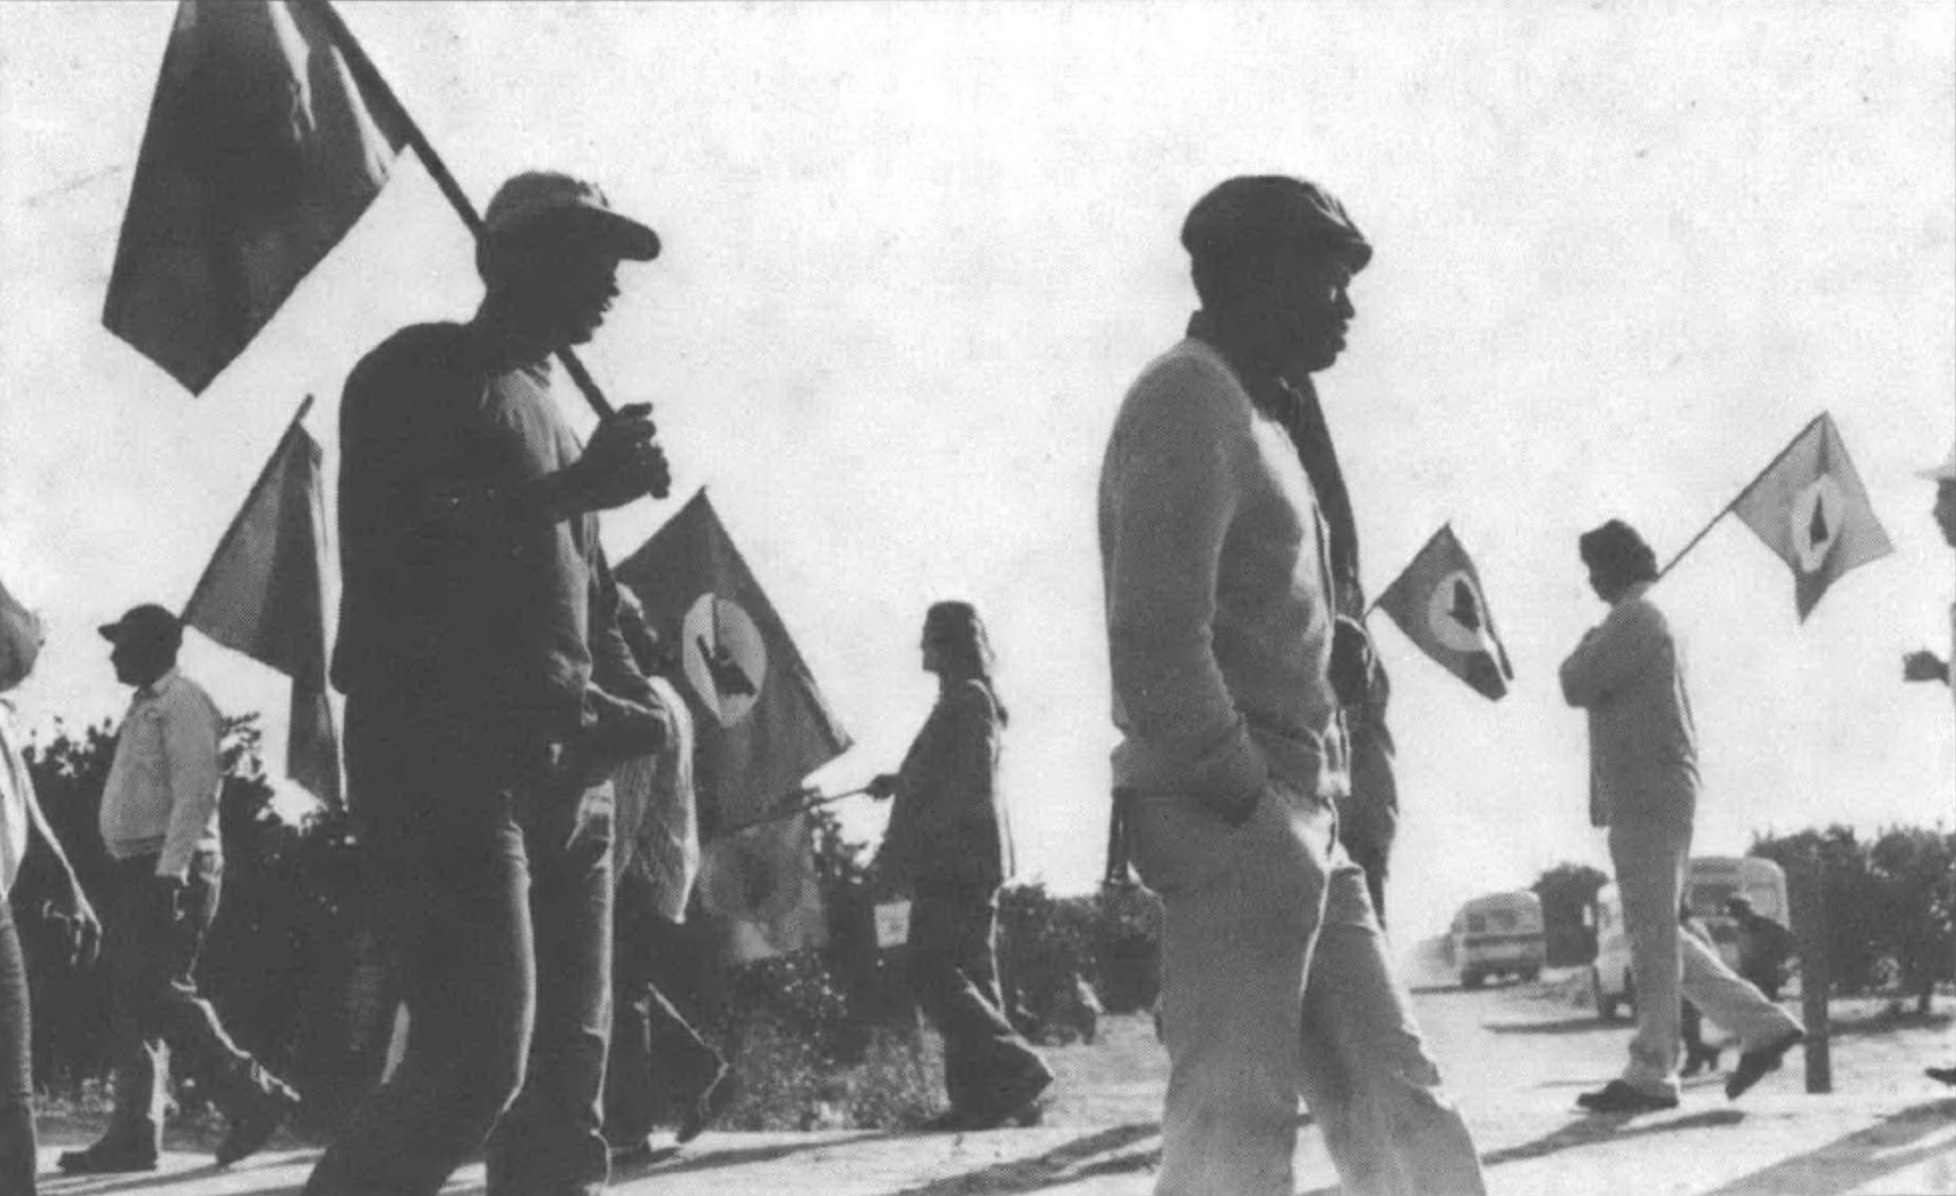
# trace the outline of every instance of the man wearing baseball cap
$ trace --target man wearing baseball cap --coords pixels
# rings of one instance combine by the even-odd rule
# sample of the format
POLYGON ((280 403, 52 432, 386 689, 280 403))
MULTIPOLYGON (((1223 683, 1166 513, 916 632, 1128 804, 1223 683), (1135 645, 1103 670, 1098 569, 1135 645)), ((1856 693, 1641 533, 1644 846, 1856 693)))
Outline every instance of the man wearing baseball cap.
POLYGON ((136 689, 119 731, 100 806, 100 834, 117 871, 105 929, 105 951, 111 970, 115 1073, 114 1104, 108 1128, 95 1144, 58 1157, 60 1170, 78 1175, 156 1169, 168 1082, 164 1045, 211 1092, 230 1125, 215 1158, 223 1166, 256 1152, 299 1103, 297 1095, 235 1044, 195 984, 195 965, 218 906, 222 872, 219 812, 223 718, 205 690, 176 667, 182 632, 178 619, 163 607, 148 603, 129 609, 117 622, 101 627, 118 680, 136 689))
POLYGON ((1480 1193, 1484 1186, 1467 1126, 1446 1095, 1392 971, 1362 870, 1337 842, 1335 803, 1349 793, 1349 760, 1333 684, 1336 587, 1320 502, 1295 440, 1300 397, 1290 382, 1335 363, 1354 314, 1348 288, 1373 251, 1338 201, 1316 184, 1277 175, 1227 179, 1194 205, 1181 232, 1201 304, 1183 340, 1144 369, 1125 397, 1104 458, 1098 509, 1116 726, 1123 734, 1112 765, 1137 872, 1163 899, 1161 1028, 1171 1061, 1157 1192, 1163 1196, 1289 1196, 1299 1095, 1308 1102, 1347 1193, 1480 1193))
MULTIPOLYGON (((1948 458, 1936 467, 1920 471, 1918 476, 1936 483, 1937 490, 1932 515, 1947 544, 1956 549, 1956 447, 1952 447, 1948 458)), ((1909 653, 1903 660, 1904 680, 1911 682, 1940 682, 1956 694, 1956 685, 1952 685, 1951 666, 1956 663, 1956 602, 1952 602, 1950 610, 1951 656, 1946 660, 1925 649, 1909 653)), ((1927 1075, 1947 1085, 1956 1086, 1956 1065, 1926 1068, 1927 1075)))
POLYGON ((371 351, 350 374, 342 402, 339 526, 344 585, 333 681, 345 694, 349 800, 411 1022, 402 1064, 341 1131, 306 1185, 311 1196, 431 1195, 487 1139, 487 1189, 494 1195, 598 1193, 608 1177, 600 1104, 608 1032, 613 802, 606 775, 622 753, 655 751, 661 744, 657 700, 619 641, 612 603, 602 600, 597 513, 666 486, 667 469, 646 404, 619 409, 582 446, 563 417, 568 394, 551 355, 592 338, 617 294, 620 263, 655 259, 661 243, 649 227, 616 211, 597 185, 559 172, 525 172, 508 180, 488 204, 476 257, 486 294, 468 321, 410 326, 371 351), (594 658, 624 662, 595 685, 594 658))

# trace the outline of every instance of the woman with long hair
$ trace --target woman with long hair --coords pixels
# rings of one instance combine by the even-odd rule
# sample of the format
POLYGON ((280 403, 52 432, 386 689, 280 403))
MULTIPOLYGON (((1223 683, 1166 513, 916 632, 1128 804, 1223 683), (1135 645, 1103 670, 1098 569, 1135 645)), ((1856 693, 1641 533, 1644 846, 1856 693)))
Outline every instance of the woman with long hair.
POLYGON ((993 657, 983 623, 970 603, 938 602, 928 610, 922 634, 922 667, 939 678, 939 698, 897 773, 877 776, 868 787, 874 797, 896 799, 876 868, 910 893, 909 974, 919 1005, 942 1036, 950 1111, 931 1124, 940 1129, 979 1129, 1030 1120, 1053 1074, 1007 1020, 994 954, 999 890, 1014 866, 1009 821, 995 786, 1001 731, 1009 718, 991 682, 993 657))

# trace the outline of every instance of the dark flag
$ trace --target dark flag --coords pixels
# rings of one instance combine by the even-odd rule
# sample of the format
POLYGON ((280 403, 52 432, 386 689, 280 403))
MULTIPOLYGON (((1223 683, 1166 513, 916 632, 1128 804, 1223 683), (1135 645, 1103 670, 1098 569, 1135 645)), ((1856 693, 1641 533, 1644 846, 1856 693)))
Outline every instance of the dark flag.
POLYGON ((1894 552, 1829 414, 1823 413, 1736 499, 1731 509, 1794 572, 1796 609, 1803 622, 1830 586, 1848 571, 1894 552))
POLYGON ((801 791, 803 778, 847 749, 851 741, 830 711, 789 634, 702 490, 615 571, 619 581, 640 596, 648 624, 679 650, 687 687, 703 713, 697 727, 703 852, 701 886, 710 909, 748 928, 743 940, 781 951, 820 943, 819 891, 805 881, 814 868, 806 818, 778 819, 783 799, 801 791), (753 827, 731 835, 717 835, 718 828, 753 827))
POLYGON ((328 556, 320 448, 302 424, 310 399, 300 408, 211 559, 183 612, 183 621, 218 642, 286 674, 293 681, 287 748, 287 774, 331 807, 340 804, 342 790, 337 734, 326 685, 327 638, 325 581, 328 556))
POLYGON ((1504 696, 1514 675, 1506 650, 1494 625, 1475 566, 1447 524, 1437 531, 1396 580, 1378 597, 1377 604, 1423 652, 1485 696, 1497 700, 1504 696))
POLYGON ((105 327, 199 394, 266 324, 300 281, 343 237, 386 183, 405 137, 405 122, 388 98, 360 85, 322 15, 324 0, 181 0, 141 148, 103 313, 105 327))

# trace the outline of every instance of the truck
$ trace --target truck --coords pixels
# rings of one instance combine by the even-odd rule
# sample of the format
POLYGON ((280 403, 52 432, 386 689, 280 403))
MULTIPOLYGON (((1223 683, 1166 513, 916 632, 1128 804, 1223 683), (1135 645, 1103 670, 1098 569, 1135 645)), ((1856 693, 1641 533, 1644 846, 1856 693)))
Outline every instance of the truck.
POLYGON ((1504 976, 1523 982, 1538 979, 1546 959, 1546 945, 1540 899, 1532 892, 1523 890, 1483 895, 1466 902, 1455 915, 1450 932, 1453 961, 1463 988, 1478 988, 1491 977, 1504 976))

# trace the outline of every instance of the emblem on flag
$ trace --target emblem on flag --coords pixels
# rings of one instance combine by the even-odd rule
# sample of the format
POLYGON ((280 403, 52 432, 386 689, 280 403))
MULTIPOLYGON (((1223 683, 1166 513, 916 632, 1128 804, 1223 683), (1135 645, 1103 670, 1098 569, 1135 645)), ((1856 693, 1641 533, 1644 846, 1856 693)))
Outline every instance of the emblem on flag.
POLYGON ((1474 565, 1448 526, 1442 526, 1380 597, 1376 603, 1424 653, 1491 700, 1504 696, 1514 673, 1491 615, 1474 565))
POLYGON ((708 591, 694 603, 682 623, 683 668, 697 699, 725 727, 732 727, 746 718, 761 696, 767 673, 767 653, 764 639, 752 618, 736 603, 708 591))
POLYGON ((1796 607, 1803 622, 1830 586, 1849 571, 1894 551, 1830 415, 1822 413, 1743 491, 1730 508, 1794 572, 1796 607))

